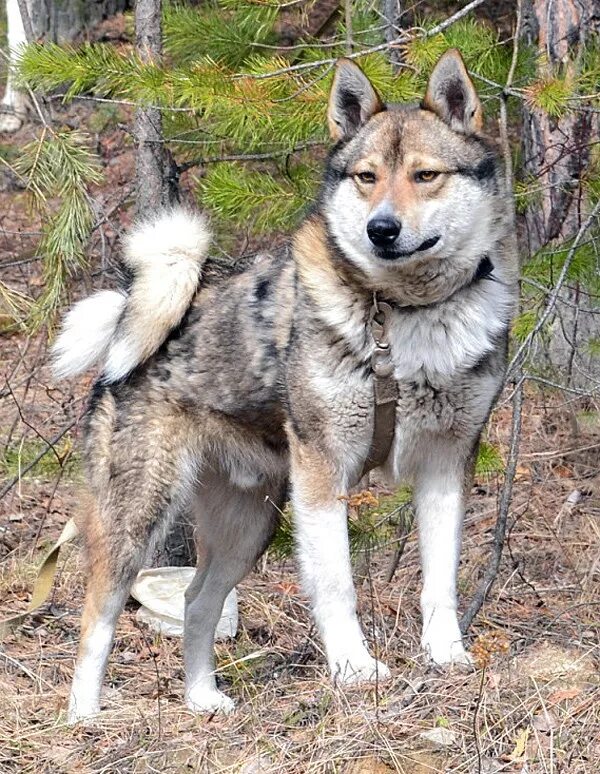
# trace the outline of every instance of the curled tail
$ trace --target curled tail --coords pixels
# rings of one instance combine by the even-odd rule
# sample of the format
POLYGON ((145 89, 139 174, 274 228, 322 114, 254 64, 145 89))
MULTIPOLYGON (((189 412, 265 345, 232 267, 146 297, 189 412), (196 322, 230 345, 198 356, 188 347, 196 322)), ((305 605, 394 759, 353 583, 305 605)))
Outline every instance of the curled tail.
POLYGON ((156 351, 182 319, 196 291, 211 238, 204 216, 179 209, 174 209, 161 214, 156 218, 138 225, 126 239, 123 262, 133 275, 133 282, 127 292, 103 290, 78 303, 67 313, 52 352, 54 373, 60 378, 73 376, 104 360, 103 378, 110 383, 123 378, 156 351))

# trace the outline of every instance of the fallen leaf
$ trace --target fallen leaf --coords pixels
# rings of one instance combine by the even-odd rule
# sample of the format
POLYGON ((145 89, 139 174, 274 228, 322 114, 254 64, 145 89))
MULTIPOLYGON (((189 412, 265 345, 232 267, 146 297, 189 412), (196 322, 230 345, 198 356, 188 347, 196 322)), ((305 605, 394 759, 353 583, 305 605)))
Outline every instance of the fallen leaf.
POLYGON ((581 691, 581 687, 572 687, 574 688, 556 690, 548 696, 548 702, 553 705, 561 702, 567 700, 575 698, 580 695, 581 691))
POLYGON ((445 748, 454 746, 458 740, 458 734, 450 729, 443 727, 439 727, 423 732, 419 736, 420 738, 429 742, 436 746, 445 748))
POLYGON ((531 731, 531 730, 528 726, 520 731, 515 739, 515 746, 509 757, 510 761, 519 761, 523 758, 531 731))
POLYGON ((573 476, 573 472, 572 468, 565 465, 556 465, 553 470, 554 474, 560 478, 570 478, 573 476))
POLYGON ((542 712, 534 716, 532 722, 533 728, 539 732, 544 733, 549 733, 555 730, 559 727, 559 722, 554 712, 546 710, 543 710, 542 712))
POLYGON ((516 469, 515 480, 519 481, 521 480, 525 480, 530 478, 530 472, 529 468, 521 465, 518 465, 516 469))
POLYGON ((274 584, 274 589, 279 592, 285 595, 297 595, 300 591, 300 587, 297 583, 289 581, 282 581, 274 584))

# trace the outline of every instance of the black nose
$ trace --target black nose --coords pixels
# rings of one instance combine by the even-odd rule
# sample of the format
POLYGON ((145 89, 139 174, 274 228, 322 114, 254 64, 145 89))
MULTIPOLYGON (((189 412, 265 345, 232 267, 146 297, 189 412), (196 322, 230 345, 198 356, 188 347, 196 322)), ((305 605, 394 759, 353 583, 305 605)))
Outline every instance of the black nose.
POLYGON ((367 223, 367 234, 371 242, 378 247, 390 247, 400 234, 401 228, 400 222, 392 218, 384 217, 375 217, 367 223))

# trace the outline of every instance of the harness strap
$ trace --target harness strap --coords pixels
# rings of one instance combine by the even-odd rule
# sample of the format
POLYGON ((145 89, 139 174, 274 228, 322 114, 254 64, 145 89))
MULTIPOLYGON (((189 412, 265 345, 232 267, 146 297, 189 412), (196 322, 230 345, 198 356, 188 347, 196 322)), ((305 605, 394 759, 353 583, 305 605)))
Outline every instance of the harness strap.
MULTIPOLYGON (((393 367, 388 336, 392 312, 390 304, 378 300, 374 292, 370 318, 370 327, 375 346, 371 361, 371 369, 373 376, 374 406, 374 425, 371 443, 360 478, 386 461, 392 446, 395 432, 396 406, 398 395, 398 385, 393 376, 393 367)), ((470 282, 459 291, 483 279, 495 280, 493 274, 494 266, 488 255, 483 255, 479 262, 475 274, 470 282)), ((411 307, 403 307, 404 311, 411 307)))
POLYGON ((388 335, 392 312, 392 307, 384 302, 379 302, 374 294, 370 317, 370 327, 375 346, 371 359, 371 370, 373 374, 374 412, 373 434, 370 446, 361 475, 361 478, 373 469, 381 465, 386 461, 394 440, 398 386, 393 374, 393 366, 388 335))

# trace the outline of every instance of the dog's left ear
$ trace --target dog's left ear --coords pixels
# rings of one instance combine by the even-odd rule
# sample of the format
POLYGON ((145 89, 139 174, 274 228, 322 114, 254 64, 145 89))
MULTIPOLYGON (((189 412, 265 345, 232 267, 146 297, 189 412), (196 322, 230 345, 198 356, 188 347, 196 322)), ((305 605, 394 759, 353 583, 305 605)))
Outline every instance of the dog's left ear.
POLYGON ((385 109, 385 107, 371 83, 361 69, 349 59, 341 58, 337 63, 328 103, 328 122, 331 138, 336 141, 349 139, 375 114, 385 109))
POLYGON ((483 116, 481 104, 474 86, 469 76, 460 52, 456 49, 449 49, 442 56, 437 63, 430 77, 422 106, 435 113, 454 130, 468 134, 480 131, 483 125, 483 116))

